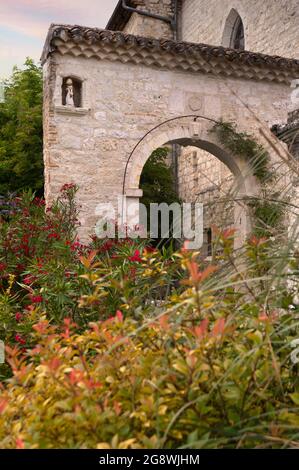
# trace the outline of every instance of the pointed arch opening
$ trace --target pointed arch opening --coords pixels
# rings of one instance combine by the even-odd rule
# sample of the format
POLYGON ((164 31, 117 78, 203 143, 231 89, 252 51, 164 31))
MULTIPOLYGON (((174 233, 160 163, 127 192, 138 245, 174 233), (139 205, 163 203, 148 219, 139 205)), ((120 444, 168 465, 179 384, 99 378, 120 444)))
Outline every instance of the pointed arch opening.
POLYGON ((223 35, 222 44, 223 46, 233 48, 231 49, 244 50, 245 48, 245 34, 244 25, 241 17, 238 12, 234 9, 232 9, 229 14, 226 20, 223 35))

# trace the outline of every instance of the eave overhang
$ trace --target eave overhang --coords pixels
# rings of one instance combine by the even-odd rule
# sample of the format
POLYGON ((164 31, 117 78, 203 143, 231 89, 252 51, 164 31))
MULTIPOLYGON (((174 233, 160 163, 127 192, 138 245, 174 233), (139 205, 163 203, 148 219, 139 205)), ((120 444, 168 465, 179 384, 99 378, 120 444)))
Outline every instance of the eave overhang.
POLYGON ((285 58, 278 56, 273 56, 247 51, 240 51, 218 46, 185 42, 179 42, 163 39, 148 38, 112 31, 75 25, 52 24, 49 30, 41 59, 44 64, 53 53, 78 57, 95 58, 99 60, 105 60, 116 61, 124 63, 141 64, 146 66, 195 73, 207 73, 219 76, 269 81, 288 84, 295 78, 299 78, 299 60, 285 58))

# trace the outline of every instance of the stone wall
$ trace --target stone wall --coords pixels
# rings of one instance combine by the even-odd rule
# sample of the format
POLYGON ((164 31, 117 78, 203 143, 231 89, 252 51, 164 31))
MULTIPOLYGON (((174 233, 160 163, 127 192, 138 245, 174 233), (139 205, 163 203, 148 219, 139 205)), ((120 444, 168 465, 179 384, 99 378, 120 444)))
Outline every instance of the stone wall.
POLYGON ((233 226, 234 222, 234 210, 232 199, 234 197, 233 188, 234 179, 228 168, 212 154, 194 147, 187 147, 182 149, 180 157, 178 161, 178 190, 180 199, 186 202, 199 202, 203 204, 204 208, 204 227, 206 232, 213 226, 217 226, 223 228, 233 226))
MULTIPOLYGON (((131 34, 151 37, 173 39, 173 31, 170 24, 166 22, 133 13, 129 21, 123 31, 131 34)), ((135 2, 138 9, 159 15, 171 18, 173 17, 173 0, 146 0, 144 1, 135 2)))
MULTIPOLYGON (((299 58, 299 4, 297 0, 187 0, 179 0, 179 40, 197 42, 213 45, 227 45, 224 41, 226 21, 232 9, 236 10, 242 19, 245 31, 245 46, 247 50, 294 58, 299 58)), ((133 14, 123 31, 144 36, 173 38, 173 32, 170 26, 161 21, 133 14)), ((164 16, 173 17, 173 0, 137 0, 133 3, 140 9, 164 16)))
MULTIPOLYGON (((216 45, 227 45, 224 35, 226 20, 232 8, 236 9, 243 21, 245 32, 245 48, 252 51, 261 52, 273 55, 280 55, 288 57, 299 58, 299 0, 220 0, 183 0, 182 5, 180 23, 181 27, 180 38, 185 41, 198 42, 216 45)), ((218 201, 219 196, 217 191, 211 192, 206 178, 198 174, 196 170, 185 157, 180 167, 179 182, 179 191, 183 198, 191 199, 195 198, 199 188, 203 191, 207 190, 207 194, 201 193, 202 200, 211 199, 211 194, 215 195, 215 208, 219 206, 218 201), (198 179, 198 185, 191 183, 198 179)), ((222 185, 229 176, 226 168, 218 162, 216 163, 208 160, 203 152, 197 150, 197 160, 202 162, 206 171, 215 184, 222 185)), ((210 211, 210 215, 220 224, 219 211, 210 211)), ((192 149, 184 149, 183 153, 184 157, 189 155, 192 149)), ((208 215, 204 223, 208 225, 211 221, 208 215)))
MULTIPOLYGON (((299 57, 299 0, 234 0, 208 0, 181 0, 180 4, 179 27, 179 38, 185 41, 200 42, 215 45, 228 45, 225 36, 226 21, 233 7, 240 15, 244 24, 245 34, 245 49, 270 54, 291 57, 299 57), (273 41, 273 37, 277 37, 277 41, 273 41)), ((178 188, 179 196, 184 200, 193 201, 199 198, 207 205, 212 206, 213 197, 215 200, 215 208, 220 207, 219 198, 220 199, 219 189, 210 190, 214 187, 227 187, 226 181, 230 178, 229 171, 223 164, 203 151, 197 149, 187 148, 181 150, 181 156, 178 168, 178 188)), ((156 20, 133 14, 125 29, 126 32, 148 36, 172 38, 171 28, 165 23, 156 20)), ((145 9, 154 13, 169 16, 173 15, 171 0, 158 1, 152 0, 139 1, 139 8, 145 9)), ((213 222, 220 225, 221 221, 219 215, 224 211, 218 210, 209 210, 205 218, 205 225, 208 226, 213 222)), ((257 97, 252 96, 247 104, 252 105, 257 97)), ((232 104, 227 102, 228 110, 232 104)), ((213 105, 213 97, 209 98, 213 105)), ((231 217, 224 217, 226 221, 231 217)))
POLYGON ((182 0, 182 17, 181 38, 185 41, 199 42, 214 45, 222 45, 223 36, 226 20, 232 8, 236 9, 243 21, 245 32, 245 47, 247 50, 294 58, 299 58, 299 4, 297 0, 188 0, 182 0))
MULTIPOLYGON (((125 167, 130 154, 135 146, 151 129, 168 119, 189 114, 194 103, 200 103, 202 115, 217 119, 221 117, 225 120, 231 119, 238 123, 239 129, 250 131, 260 139, 259 127, 260 123, 253 118, 251 112, 241 104, 240 100, 250 104, 253 111, 267 128, 277 122, 286 120, 289 88, 284 84, 233 78, 227 78, 225 85, 222 77, 198 73, 194 74, 133 64, 126 64, 93 58, 77 57, 53 53, 45 65, 45 99, 44 106, 45 140, 46 192, 48 202, 57 195, 62 185, 68 182, 79 184, 78 202, 81 206, 81 233, 85 237, 92 231, 97 219, 96 206, 102 202, 110 202, 116 207, 117 198, 122 192, 125 167), (61 105, 61 87, 63 78, 76 75, 83 82, 83 99, 82 108, 68 109, 61 105), (231 90, 237 93, 239 98, 234 95, 231 90)), ((210 155, 204 163, 209 164, 210 155)), ((202 163, 195 162, 199 169, 202 163)), ((202 186, 198 183, 199 193, 202 186)))
POLYGON ((55 121, 54 93, 56 80, 56 64, 50 58, 43 68, 43 135, 44 149, 43 153, 44 161, 45 191, 45 197, 49 202, 51 198, 50 187, 51 189, 51 177, 52 169, 55 168, 55 163, 53 160, 53 154, 51 150, 57 143, 57 127, 55 121))

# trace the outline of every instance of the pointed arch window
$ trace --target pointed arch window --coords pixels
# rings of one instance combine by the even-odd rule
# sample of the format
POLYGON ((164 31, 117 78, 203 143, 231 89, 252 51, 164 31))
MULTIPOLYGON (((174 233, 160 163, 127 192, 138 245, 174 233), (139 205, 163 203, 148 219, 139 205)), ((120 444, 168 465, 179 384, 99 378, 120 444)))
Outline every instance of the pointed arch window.
POLYGON ((245 50, 245 35, 243 22, 240 16, 236 10, 232 9, 226 21, 223 35, 222 46, 228 47, 239 50, 245 50))
POLYGON ((245 39, 244 28, 242 20, 240 16, 239 15, 235 22, 232 32, 230 44, 230 47, 234 49, 244 50, 245 48, 245 39))

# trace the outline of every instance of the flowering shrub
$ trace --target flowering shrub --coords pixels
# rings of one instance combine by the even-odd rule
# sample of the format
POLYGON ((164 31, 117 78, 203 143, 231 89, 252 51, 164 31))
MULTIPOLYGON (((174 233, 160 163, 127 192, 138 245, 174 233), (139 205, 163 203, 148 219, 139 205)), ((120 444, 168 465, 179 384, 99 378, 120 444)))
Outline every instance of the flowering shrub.
MULTIPOLYGON (((67 183, 61 190, 61 195, 51 208, 44 209, 44 201, 29 193, 20 198, 15 198, 8 219, 0 224, 0 338, 10 344, 16 343, 22 347, 31 345, 32 327, 44 312, 50 321, 59 324, 66 318, 70 318, 83 328, 91 321, 95 321, 109 317, 125 303, 128 314, 137 315, 142 306, 154 299, 163 298, 172 282, 173 275, 177 269, 177 265, 171 261, 168 255, 163 255, 148 278, 144 274, 147 268, 146 260, 142 261, 144 244, 129 239, 111 240, 101 240, 93 238, 88 246, 81 243, 76 236, 77 216, 77 208, 75 202, 76 186, 67 183), (93 287, 96 282, 90 283, 89 279, 95 266, 106 282, 99 295, 94 296, 93 287)), ((0 375, 7 371, 7 367, 0 366, 0 375)))
POLYGON ((13 371, 13 377, 3 390, 0 402, 0 446, 7 448, 111 448, 244 447, 261 446, 280 447, 292 442, 292 436, 297 433, 298 421, 296 405, 299 401, 299 395, 296 391, 297 370, 289 364, 286 350, 281 347, 283 329, 275 315, 255 315, 240 306, 238 311, 232 311, 229 302, 219 302, 214 295, 199 293, 203 283, 213 274, 211 268, 201 272, 188 260, 184 260, 190 275, 186 281, 187 289, 161 313, 142 322, 117 312, 115 316, 104 321, 91 323, 87 330, 80 334, 76 325, 69 319, 65 319, 62 327, 52 326, 44 317, 33 327, 36 347, 24 353, 19 348, 7 349, 9 363, 13 371))
POLYGON ((292 340, 299 338, 297 315, 298 283, 293 282, 298 272, 298 258, 295 251, 290 254, 280 270, 282 259, 277 256, 277 263, 273 262, 274 247, 268 239, 250 238, 240 260, 233 252, 234 230, 215 230, 217 243, 211 263, 202 262, 199 254, 183 248, 180 252, 158 251, 137 240, 92 240, 89 245, 82 245, 76 237, 75 186, 65 185, 59 199, 50 210, 44 211, 43 203, 29 195, 18 201, 14 213, 1 226, 0 260, 1 264, 0 337, 6 341, 6 363, 0 372, 10 380, 2 380, 0 400, 0 448, 167 448, 278 447, 297 446, 299 390, 297 367, 291 360, 292 340))

